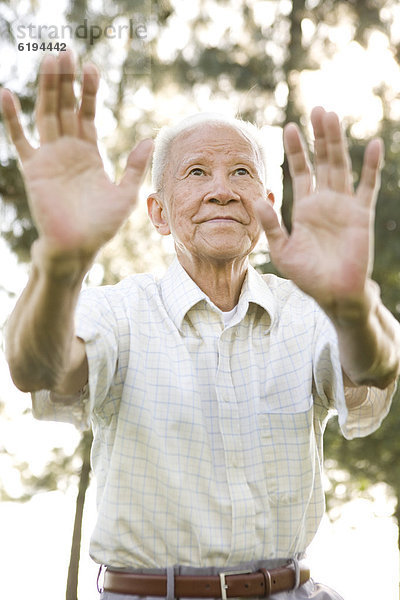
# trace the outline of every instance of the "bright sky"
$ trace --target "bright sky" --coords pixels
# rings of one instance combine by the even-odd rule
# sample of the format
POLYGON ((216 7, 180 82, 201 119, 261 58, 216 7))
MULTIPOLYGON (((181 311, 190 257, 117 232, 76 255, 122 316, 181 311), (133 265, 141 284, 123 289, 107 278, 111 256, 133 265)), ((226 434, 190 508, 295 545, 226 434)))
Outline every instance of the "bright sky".
MULTIPOLYGON (((378 598, 397 600, 399 579, 397 543, 397 528, 390 516, 390 510, 381 488, 377 487, 375 502, 359 500, 345 506, 341 517, 332 525, 326 518, 310 551, 313 577, 336 588, 348 600, 374 600, 378 598)), ((0 527, 3 542, 0 546, 0 563, 2 567, 1 594, 9 600, 40 596, 41 600, 62 600, 64 593, 75 505, 74 490, 37 495, 32 501, 24 505, 4 503, 0 507, 0 527)), ((335 110, 344 118, 351 115, 359 119, 355 131, 372 132, 381 116, 381 107, 373 93, 373 88, 383 81, 392 83, 394 98, 393 109, 400 113, 400 104, 396 97, 400 91, 400 73, 381 34, 374 35, 367 51, 350 41, 349 33, 344 26, 336 33, 340 49, 332 60, 325 61, 319 71, 303 72, 301 76, 303 100, 308 113, 316 103, 335 110)), ((71 453, 77 442, 78 435, 71 426, 36 422, 29 417, 20 418, 20 414, 29 403, 28 396, 17 392, 10 380, 3 356, 0 360, 1 399, 6 402, 9 421, 0 420, 0 439, 8 451, 31 461, 32 469, 40 470, 52 448, 59 444, 71 453)), ((88 559, 88 542, 95 518, 94 490, 92 485, 87 500, 81 565, 80 598, 87 600, 99 600, 94 586, 98 568, 88 559)), ((0 239, 1 272, 0 285, 19 293, 26 279, 26 270, 18 267, 0 239)), ((213 99, 205 88, 200 90, 195 109, 234 112, 238 108, 227 100, 213 99)), ((280 130, 268 128, 267 133, 272 145, 271 156, 275 156, 274 185, 279 196, 281 151, 280 130)), ((36 22, 58 22, 62 3, 41 2, 36 22)), ((188 110, 187 99, 173 96, 162 109, 172 118, 188 110)), ((13 473, 7 458, 0 459, 0 470, 11 491, 19 492, 18 477, 13 473)), ((13 301, 0 291, 0 323, 10 311, 13 301)), ((272 18, 269 2, 257 2, 260 18, 272 18)), ((180 19, 184 19, 190 3, 174 0, 180 11, 180 19)), ((105 112, 103 135, 110 133, 115 125, 105 112)), ((178 37, 183 48, 189 38, 183 27, 178 37)), ((240 29, 240 22, 232 15, 232 36, 240 29)), ((160 41, 166 52, 171 50, 171 38, 160 41)), ((216 19, 212 34, 218 40, 220 19, 216 19)), ((144 91, 135 100, 145 105, 149 100, 144 91)), ((14 60, 14 55, 1 62, 4 70, 14 60)), ((400 10, 393 9, 398 25, 400 38, 400 10)), ((312 24, 304 22, 304 31, 311 35, 312 24)), ((19 62, 19 69, 31 68, 19 62)), ((18 70, 14 82, 18 82, 18 70)))

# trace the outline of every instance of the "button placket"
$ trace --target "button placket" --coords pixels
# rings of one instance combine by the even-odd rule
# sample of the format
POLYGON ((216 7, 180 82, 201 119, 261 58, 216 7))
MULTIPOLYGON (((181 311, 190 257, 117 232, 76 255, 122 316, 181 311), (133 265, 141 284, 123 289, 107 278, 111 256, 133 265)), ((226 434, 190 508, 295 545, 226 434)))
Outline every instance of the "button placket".
POLYGON ((232 506, 232 541, 229 561, 238 562, 245 559, 242 548, 246 546, 244 540, 255 539, 255 504, 247 480, 245 471, 243 467, 243 455, 244 451, 240 434, 240 416, 235 389, 232 378, 230 363, 230 356, 232 339, 236 334, 232 328, 223 331, 218 341, 218 366, 216 378, 216 386, 219 410, 220 427, 224 448, 227 479, 232 506))

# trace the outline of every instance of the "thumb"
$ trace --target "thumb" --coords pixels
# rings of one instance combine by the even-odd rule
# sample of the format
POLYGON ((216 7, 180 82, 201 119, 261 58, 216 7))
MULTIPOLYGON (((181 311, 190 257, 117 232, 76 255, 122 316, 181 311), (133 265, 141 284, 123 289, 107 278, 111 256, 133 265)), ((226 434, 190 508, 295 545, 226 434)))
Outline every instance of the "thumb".
POLYGON ((256 215, 266 235, 271 255, 279 255, 289 237, 287 232, 283 225, 279 223, 278 215, 274 209, 272 203, 261 198, 256 201, 254 206, 256 215))
POLYGON ((148 138, 138 143, 128 156, 127 162, 124 174, 120 182, 119 187, 131 190, 140 186, 143 180, 149 163, 151 158, 154 146, 152 139, 148 138))

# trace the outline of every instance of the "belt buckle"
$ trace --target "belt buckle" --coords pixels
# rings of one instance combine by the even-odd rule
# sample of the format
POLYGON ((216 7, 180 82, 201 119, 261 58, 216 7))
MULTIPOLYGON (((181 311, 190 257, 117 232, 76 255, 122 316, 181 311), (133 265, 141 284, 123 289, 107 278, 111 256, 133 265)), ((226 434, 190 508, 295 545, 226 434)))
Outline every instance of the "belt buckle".
POLYGON ((249 574, 253 572, 252 570, 236 570, 234 571, 230 571, 220 572, 219 574, 221 589, 221 599, 223 600, 227 600, 227 592, 228 586, 226 582, 226 576, 236 575, 243 574, 249 574))

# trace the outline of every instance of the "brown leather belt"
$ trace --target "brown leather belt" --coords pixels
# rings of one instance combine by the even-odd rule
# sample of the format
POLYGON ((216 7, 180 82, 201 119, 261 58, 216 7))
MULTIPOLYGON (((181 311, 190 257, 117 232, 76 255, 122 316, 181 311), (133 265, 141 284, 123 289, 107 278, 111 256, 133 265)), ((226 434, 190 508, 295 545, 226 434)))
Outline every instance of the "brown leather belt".
MULTIPOLYGON (((228 570, 217 575, 175 575, 174 588, 174 598, 220 598, 226 600, 226 598, 253 597, 267 598, 273 594, 284 591, 288 591, 294 588, 296 577, 294 567, 290 566, 284 566, 267 570, 262 568, 254 572, 228 570)), ((156 596, 165 597, 167 593, 167 575, 153 575, 116 571, 107 568, 104 575, 104 590, 115 593, 143 596, 156 596)), ((310 570, 300 563, 300 586, 310 578, 310 570)))

